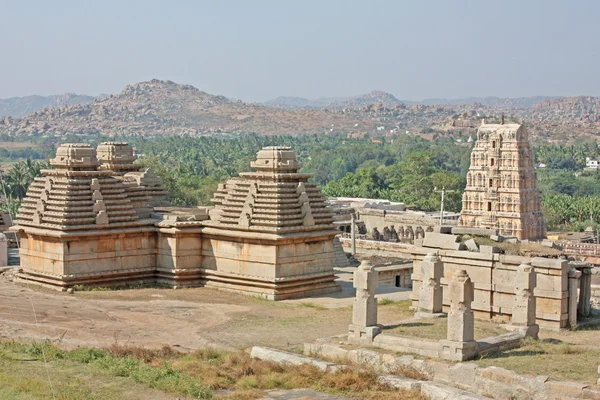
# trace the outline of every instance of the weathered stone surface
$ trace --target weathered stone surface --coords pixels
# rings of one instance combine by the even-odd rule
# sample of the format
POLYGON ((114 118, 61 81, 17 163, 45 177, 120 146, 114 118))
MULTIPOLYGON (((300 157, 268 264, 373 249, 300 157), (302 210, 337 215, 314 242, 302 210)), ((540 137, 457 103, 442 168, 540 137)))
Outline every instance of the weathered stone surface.
POLYGON ((452 227, 451 233, 457 235, 462 235, 485 236, 498 235, 498 231, 499 230, 495 229, 475 228, 471 227, 460 226, 452 227))
POLYGON ((481 245, 480 248, 480 253, 487 254, 497 254, 501 253, 501 249, 500 248, 495 246, 481 245))
POLYGON ((544 384, 544 388, 543 393, 549 399, 558 399, 583 398, 583 390, 589 386, 581 383, 569 382, 549 381, 544 384))
POLYGON ((334 371, 340 367, 336 364, 320 360, 310 357, 280 350, 264 347, 254 346, 251 351, 251 357, 254 358, 277 363, 293 365, 298 365, 309 364, 314 366, 323 371, 334 371))
POLYGON ((430 400, 490 400, 486 397, 482 396, 457 389, 440 383, 432 382, 421 382, 421 393, 430 400))
POLYGON ((460 250, 465 249, 465 245, 459 241, 460 238, 456 235, 431 232, 426 232, 423 243, 423 247, 436 248, 446 249, 453 250, 460 250))
MULTIPOLYGON (((512 324, 517 326, 530 327, 536 324, 536 300, 534 294, 534 290, 536 286, 536 274, 534 269, 530 263, 521 263, 517 269, 515 277, 515 294, 513 299, 512 316, 512 324)), ((537 332, 532 330, 533 337, 537 340, 537 332)))
POLYGON ((474 239, 469 239, 464 242, 464 243, 467 248, 467 250, 474 252, 479 252, 480 250, 477 244, 474 239))
POLYGON ((466 389, 471 387, 474 385, 477 374, 478 366, 472 363, 458 363, 449 369, 449 378, 453 384, 466 389))
POLYGON ((380 375, 377 381, 381 384, 387 385, 396 389, 403 390, 420 390, 422 381, 418 381, 413 379, 398 376, 394 375, 380 375))
POLYGON ((433 253, 428 253, 421 263, 421 274, 423 282, 420 288, 419 297, 419 310, 431 313, 438 313, 442 312, 443 295, 441 285, 441 279, 443 276, 443 264, 439 257, 433 253))
POLYGON ((360 266, 356 269, 353 275, 354 280, 353 285, 356 289, 356 295, 353 307, 352 323, 349 327, 349 341, 359 343, 363 342, 370 343, 376 335, 380 333, 381 329, 377 324, 377 300, 375 297, 375 292, 378 286, 378 273, 368 261, 363 261, 360 266))

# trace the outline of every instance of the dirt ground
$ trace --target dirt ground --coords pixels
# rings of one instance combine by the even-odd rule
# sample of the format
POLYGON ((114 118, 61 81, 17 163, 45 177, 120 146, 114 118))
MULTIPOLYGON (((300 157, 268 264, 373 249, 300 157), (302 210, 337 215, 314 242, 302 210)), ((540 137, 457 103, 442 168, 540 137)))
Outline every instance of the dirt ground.
MULTIPOLYGON (((156 288, 109 291, 85 291, 68 294, 35 287, 27 287, 0 279, 0 338, 19 339, 49 339, 54 343, 69 347, 83 346, 106 347, 115 344, 154 347, 169 345, 185 350, 197 349, 208 346, 215 346, 227 349, 243 349, 255 345, 261 345, 293 350, 301 349, 304 342, 322 337, 346 333, 351 317, 351 307, 326 308, 310 302, 274 302, 208 288, 178 289, 162 289, 156 288)), ((380 307, 380 322, 391 323, 408 317, 400 308, 393 306, 380 307)))

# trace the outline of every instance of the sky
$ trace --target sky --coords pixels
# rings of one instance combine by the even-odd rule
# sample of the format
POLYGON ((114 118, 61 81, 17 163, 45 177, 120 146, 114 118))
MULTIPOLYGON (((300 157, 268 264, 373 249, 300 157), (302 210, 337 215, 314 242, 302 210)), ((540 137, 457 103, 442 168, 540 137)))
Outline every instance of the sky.
POLYGON ((0 39, 0 98, 37 94, 46 95, 70 92, 82 94, 119 93, 125 85, 156 78, 193 85, 209 93, 226 95, 248 101, 264 101, 280 96, 296 96, 310 98, 358 95, 373 90, 387 91, 404 100, 495 96, 502 97, 600 95, 599 67, 600 63, 600 1, 595 0, 415 1, 348 0, 292 1, 113 0, 92 1, 88 0, 1 0, 0 39))

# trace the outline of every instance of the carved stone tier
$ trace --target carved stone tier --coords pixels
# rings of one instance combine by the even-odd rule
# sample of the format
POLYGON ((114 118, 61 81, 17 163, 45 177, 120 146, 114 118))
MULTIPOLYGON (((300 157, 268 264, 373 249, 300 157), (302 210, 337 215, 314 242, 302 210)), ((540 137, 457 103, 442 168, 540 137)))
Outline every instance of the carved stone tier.
POLYGON ((97 149, 97 157, 101 162, 99 169, 104 170, 111 170, 117 175, 123 175, 128 172, 133 171, 138 171, 141 166, 133 164, 137 159, 132 148, 128 143, 122 142, 102 142, 97 149))
POLYGON ((464 226, 497 229, 504 236, 515 236, 520 239, 540 239, 545 237, 546 227, 541 208, 541 200, 537 185, 537 179, 532 151, 529 146, 527 131, 523 125, 517 124, 482 124, 478 131, 477 140, 471 154, 471 163, 467 178, 467 184, 463 197, 463 204, 460 223, 464 226))
POLYGON ((63 231, 74 230, 96 230, 117 226, 125 226, 140 219, 135 208, 148 208, 145 193, 140 193, 137 189, 131 190, 119 179, 115 178, 110 171, 99 171, 95 150, 87 145, 70 145, 62 145, 57 150, 57 157, 50 162, 56 169, 42 171, 44 177, 36 178, 30 186, 26 196, 22 203, 16 221, 17 225, 63 231))

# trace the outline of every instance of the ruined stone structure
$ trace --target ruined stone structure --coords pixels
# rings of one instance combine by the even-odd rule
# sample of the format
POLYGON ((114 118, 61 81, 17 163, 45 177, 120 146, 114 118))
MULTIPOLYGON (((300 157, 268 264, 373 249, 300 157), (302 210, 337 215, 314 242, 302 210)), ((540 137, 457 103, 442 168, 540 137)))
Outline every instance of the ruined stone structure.
POLYGON ((51 161, 52 169, 42 171, 44 176, 32 183, 20 209, 14 229, 19 232, 21 247, 21 279, 60 288, 81 284, 100 285, 136 282, 156 282, 174 287, 205 285, 259 295, 271 299, 294 298, 339 291, 333 272, 335 230, 331 213, 317 187, 308 181, 310 175, 297 173, 300 166, 293 150, 281 147, 269 147, 260 151, 253 167, 258 171, 246 173, 220 186, 215 198, 216 207, 209 214, 206 208, 154 207, 164 193, 160 180, 149 170, 139 171, 131 147, 125 143, 101 143, 98 151, 85 144, 67 144, 58 148, 56 158, 51 161))
POLYGON ((461 220, 462 226, 492 229, 498 229, 500 234, 507 236, 514 236, 520 239, 541 239, 545 237, 546 229, 545 223, 541 210, 540 194, 537 188, 537 178, 534 166, 534 158, 528 142, 528 136, 525 126, 518 124, 482 124, 478 130, 476 143, 472 151, 470 168, 467 177, 467 184, 463 197, 461 220))
POLYGON ((378 286, 378 274, 368 261, 363 261, 359 267, 354 271, 353 278, 353 285, 356 290, 356 295, 353 307, 353 311, 352 322, 349 326, 349 341, 354 343, 371 344, 375 336, 381 333, 381 328, 377 323, 377 300, 375 297, 375 292, 378 286))
MULTIPOLYGON (((518 326, 530 326, 536 324, 545 329, 560 329, 577 323, 578 308, 589 308, 590 300, 586 295, 590 290, 591 282, 585 282, 586 286, 582 289, 580 283, 581 272, 574 269, 572 262, 562 259, 534 258, 506 255, 490 252, 475 252, 444 249, 439 249, 437 253, 443 264, 441 283, 443 294, 443 311, 448 311, 451 305, 448 294, 449 278, 458 270, 466 270, 475 286, 474 298, 472 308, 476 318, 493 320, 500 322, 513 322, 518 326), (535 299, 535 306, 529 303, 535 299), (534 321, 532 315, 536 317, 534 321)), ((423 276, 421 263, 426 260, 433 249, 425 247, 414 247, 409 250, 413 258, 413 292, 411 297, 413 308, 421 309, 421 288, 423 284, 431 285, 429 278, 423 276)))

